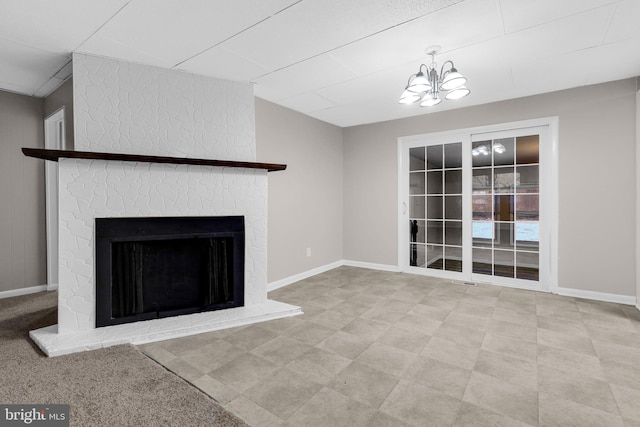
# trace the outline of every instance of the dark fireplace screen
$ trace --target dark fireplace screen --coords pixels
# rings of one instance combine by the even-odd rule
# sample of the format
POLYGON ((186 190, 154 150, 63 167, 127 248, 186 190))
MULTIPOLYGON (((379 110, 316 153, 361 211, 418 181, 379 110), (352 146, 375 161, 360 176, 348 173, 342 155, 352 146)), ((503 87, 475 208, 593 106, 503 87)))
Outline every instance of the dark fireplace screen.
POLYGON ((244 217, 157 217, 151 218, 96 218, 96 327, 242 306, 244 302, 244 217))

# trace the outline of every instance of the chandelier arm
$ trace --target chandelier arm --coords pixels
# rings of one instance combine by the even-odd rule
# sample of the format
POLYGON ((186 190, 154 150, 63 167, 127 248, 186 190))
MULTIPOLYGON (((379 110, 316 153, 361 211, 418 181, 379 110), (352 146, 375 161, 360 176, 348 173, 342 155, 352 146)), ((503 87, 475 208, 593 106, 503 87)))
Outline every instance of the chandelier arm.
POLYGON ((448 60, 442 64, 440 75, 440 79, 443 80, 444 80, 444 78, 451 70, 455 69, 454 63, 450 60, 448 60), (447 63, 449 63, 451 66, 452 67, 445 71, 444 72, 444 68, 447 63))

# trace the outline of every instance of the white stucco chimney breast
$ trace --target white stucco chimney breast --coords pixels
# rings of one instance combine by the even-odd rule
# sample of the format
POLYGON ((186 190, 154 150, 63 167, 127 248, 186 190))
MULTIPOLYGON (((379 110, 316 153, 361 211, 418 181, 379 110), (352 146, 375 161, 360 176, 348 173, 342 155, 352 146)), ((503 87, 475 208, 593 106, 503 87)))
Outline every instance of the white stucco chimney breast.
MULTIPOLYGON (((299 314, 300 308, 267 299, 267 171, 254 169, 126 162, 101 160, 59 159, 59 262, 58 325, 31 332, 32 339, 50 356, 123 343, 142 343, 299 314), (95 328, 95 217, 222 216, 242 214, 245 218, 245 307, 99 328, 95 328)), ((226 160, 254 162, 256 157, 254 98, 252 84, 233 82, 112 59, 73 53, 73 72, 75 151, 85 151, 226 160)))

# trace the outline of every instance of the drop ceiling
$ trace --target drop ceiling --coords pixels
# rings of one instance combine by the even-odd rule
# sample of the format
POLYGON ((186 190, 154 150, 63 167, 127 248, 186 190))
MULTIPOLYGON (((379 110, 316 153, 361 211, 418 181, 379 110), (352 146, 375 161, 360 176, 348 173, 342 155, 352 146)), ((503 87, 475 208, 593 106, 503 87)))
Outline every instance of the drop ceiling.
POLYGON ((626 78, 640 76, 640 0, 212 0, 4 0, 0 2, 0 89, 44 98, 71 75, 71 52, 86 53, 254 84, 256 96, 343 127, 423 114, 626 78), (467 78, 471 94, 460 101, 444 101, 433 109, 396 103, 410 75, 416 73, 420 64, 430 62, 424 50, 433 44, 443 47, 436 60, 439 65, 450 59, 467 78))

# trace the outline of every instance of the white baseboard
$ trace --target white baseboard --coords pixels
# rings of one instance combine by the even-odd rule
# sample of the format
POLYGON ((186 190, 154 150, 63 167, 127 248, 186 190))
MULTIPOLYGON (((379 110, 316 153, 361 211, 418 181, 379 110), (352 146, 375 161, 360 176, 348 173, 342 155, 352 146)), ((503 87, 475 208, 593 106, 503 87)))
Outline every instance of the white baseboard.
MULTIPOLYGON (((266 284, 268 292, 325 272, 341 266, 346 266, 364 268, 392 272, 401 272, 399 266, 348 260, 341 260, 288 277, 266 284)), ((640 300, 636 300, 636 296, 629 296, 569 288, 559 287, 551 291, 559 295, 599 301, 610 302, 633 306, 640 310, 640 300)))
POLYGON ((58 290, 58 284, 49 284, 47 285, 46 286, 46 290, 49 291, 54 291, 58 290))
POLYGON ((557 292, 558 295, 567 296, 585 299, 617 303, 627 305, 636 306, 636 296, 629 296, 592 291, 558 287, 557 292))
POLYGON ((49 290, 47 285, 42 285, 38 286, 17 289, 5 291, 0 291, 0 299, 8 298, 18 296, 42 292, 49 290))
POLYGON ((364 268, 392 272, 400 272, 400 268, 395 265, 391 265, 372 263, 358 261, 344 260, 343 265, 347 266, 364 268))
POLYGON ((269 292, 277 289, 305 279, 322 273, 344 265, 344 262, 341 260, 300 273, 275 281, 267 284, 267 292, 269 292))

